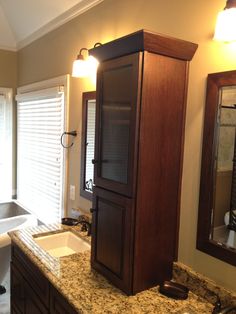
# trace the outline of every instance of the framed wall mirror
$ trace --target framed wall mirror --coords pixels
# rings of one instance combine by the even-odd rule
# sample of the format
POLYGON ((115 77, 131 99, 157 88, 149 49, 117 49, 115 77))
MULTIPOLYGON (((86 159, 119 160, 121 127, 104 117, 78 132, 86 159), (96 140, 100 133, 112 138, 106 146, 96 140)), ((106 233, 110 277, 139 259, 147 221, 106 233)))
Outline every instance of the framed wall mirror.
POLYGON ((94 158, 95 136, 95 127, 96 105, 96 92, 87 92, 83 93, 82 98, 82 127, 81 150, 81 165, 80 188, 80 195, 92 201, 93 184, 94 180, 94 166, 92 162, 94 158))
POLYGON ((236 70, 232 71, 209 74, 207 81, 207 88, 205 114, 203 141, 200 192, 197 241, 197 248, 202 251, 231 264, 236 266, 236 70))

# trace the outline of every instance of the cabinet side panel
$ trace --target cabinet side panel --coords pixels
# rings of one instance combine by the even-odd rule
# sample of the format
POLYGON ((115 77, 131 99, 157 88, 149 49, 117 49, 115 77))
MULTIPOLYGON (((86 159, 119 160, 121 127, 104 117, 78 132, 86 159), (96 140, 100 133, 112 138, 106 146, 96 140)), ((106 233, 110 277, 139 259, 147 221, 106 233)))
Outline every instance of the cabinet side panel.
POLYGON ((143 81, 140 129, 138 178, 135 239, 134 292, 137 292, 157 284, 166 279, 170 279, 172 275, 172 263, 175 257, 178 233, 179 205, 182 164, 183 141, 185 117, 186 79, 188 68, 187 62, 172 58, 145 52, 144 58, 143 81))

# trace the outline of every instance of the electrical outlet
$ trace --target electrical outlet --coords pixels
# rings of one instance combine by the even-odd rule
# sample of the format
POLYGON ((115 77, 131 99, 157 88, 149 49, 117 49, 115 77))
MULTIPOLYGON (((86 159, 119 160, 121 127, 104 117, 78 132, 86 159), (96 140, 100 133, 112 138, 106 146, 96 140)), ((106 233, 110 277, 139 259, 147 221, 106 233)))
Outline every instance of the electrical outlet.
POLYGON ((70 200, 74 201, 75 199, 75 186, 74 185, 70 185, 70 200))

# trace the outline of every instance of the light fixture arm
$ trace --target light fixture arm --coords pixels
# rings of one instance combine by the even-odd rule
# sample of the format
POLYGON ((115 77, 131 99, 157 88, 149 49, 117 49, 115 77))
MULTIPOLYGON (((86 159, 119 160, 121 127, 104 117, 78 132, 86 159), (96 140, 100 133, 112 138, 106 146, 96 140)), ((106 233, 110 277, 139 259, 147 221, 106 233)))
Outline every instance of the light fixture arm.
POLYGON ((88 51, 88 49, 86 48, 81 48, 79 52, 79 56, 80 54, 81 56, 83 51, 88 51))
MULTIPOLYGON (((98 65, 98 61, 92 56, 90 56, 89 51, 90 50, 84 47, 80 49, 76 59, 73 63, 72 72, 72 76, 75 77, 86 77, 96 74, 97 69, 98 65), (86 56, 84 56, 83 52, 87 52, 86 56)), ((95 42, 94 48, 102 45, 101 43, 97 42, 96 44, 95 42)))
POLYGON ((103 45, 99 42, 98 42, 96 43, 95 43, 93 48, 95 48, 103 45))
POLYGON ((78 55, 77 56, 77 60, 84 60, 84 57, 82 53, 85 51, 89 51, 88 50, 87 48, 81 48, 78 55))

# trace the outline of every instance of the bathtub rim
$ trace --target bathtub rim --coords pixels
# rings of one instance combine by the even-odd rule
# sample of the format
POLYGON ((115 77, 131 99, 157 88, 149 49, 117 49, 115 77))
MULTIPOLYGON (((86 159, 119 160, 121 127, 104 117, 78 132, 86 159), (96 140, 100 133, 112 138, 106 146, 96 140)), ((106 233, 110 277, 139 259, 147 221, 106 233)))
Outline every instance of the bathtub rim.
POLYGON ((26 220, 21 224, 13 228, 12 228, 1 234, 0 235, 0 250, 3 246, 4 247, 11 244, 11 240, 8 234, 8 232, 10 232, 16 230, 20 230, 20 229, 32 226, 34 226, 38 225, 38 223, 37 219, 34 215, 30 214, 25 214, 23 215, 15 216, 7 218, 1 219, 0 221, 6 222, 9 221, 14 220, 18 218, 19 219, 26 218, 26 220))

